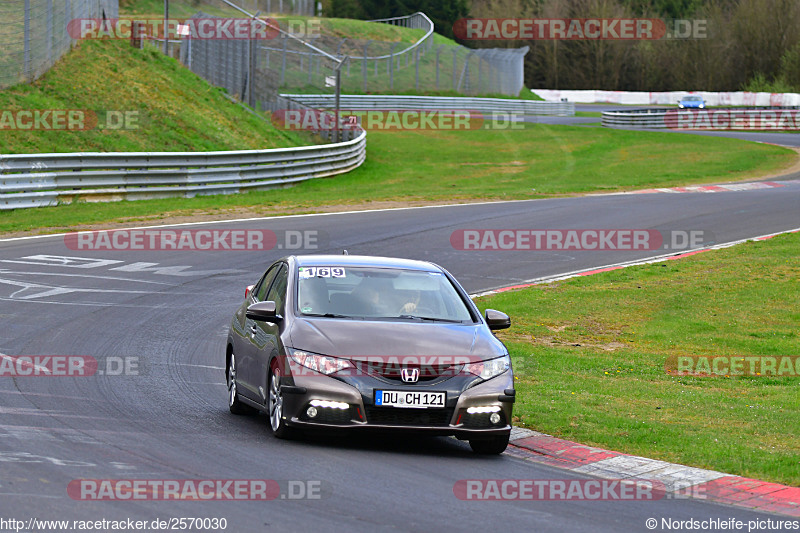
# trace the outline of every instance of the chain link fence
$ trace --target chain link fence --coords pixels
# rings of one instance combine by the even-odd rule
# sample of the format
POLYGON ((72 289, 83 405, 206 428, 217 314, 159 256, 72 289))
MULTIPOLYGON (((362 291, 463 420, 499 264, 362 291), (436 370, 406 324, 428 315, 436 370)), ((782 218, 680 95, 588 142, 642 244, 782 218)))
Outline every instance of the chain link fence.
MULTIPOLYGON (((421 12, 408 16, 379 20, 374 22, 407 28, 407 32, 398 33, 399 39, 392 42, 376 39, 340 38, 333 31, 306 32, 302 40, 331 55, 320 53, 283 33, 276 33, 273 39, 250 40, 218 39, 184 39, 178 44, 180 61, 210 83, 225 88, 230 94, 257 109, 274 110, 280 106, 278 95, 284 93, 330 94, 334 92, 337 62, 329 57, 347 58, 341 68, 341 93, 386 93, 450 91, 465 95, 490 94, 518 95, 523 86, 523 59, 529 48, 511 49, 471 49, 448 43, 434 33, 432 21, 421 12)), ((282 30, 291 33, 291 20, 278 19, 282 30)), ((193 18, 209 18, 208 14, 198 13, 193 18)))
POLYGON ((81 18, 109 19, 118 17, 118 0, 1 0, 0 5, 0 83, 0 88, 23 82, 33 81, 47 71, 62 55, 68 51, 75 40, 70 37, 67 26, 71 20, 81 18))
POLYGON ((242 8, 254 12, 259 12, 271 14, 286 14, 306 16, 316 16, 322 9, 321 3, 317 0, 239 0, 236 4, 242 8))

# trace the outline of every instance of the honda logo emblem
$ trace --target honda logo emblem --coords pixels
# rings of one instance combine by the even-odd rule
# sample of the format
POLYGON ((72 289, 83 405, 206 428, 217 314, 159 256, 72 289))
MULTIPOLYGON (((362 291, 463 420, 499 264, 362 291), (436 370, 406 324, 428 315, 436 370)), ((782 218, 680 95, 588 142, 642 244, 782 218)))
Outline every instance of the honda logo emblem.
POLYGON ((414 383, 418 381, 420 372, 418 368, 402 368, 401 375, 403 382, 414 383))

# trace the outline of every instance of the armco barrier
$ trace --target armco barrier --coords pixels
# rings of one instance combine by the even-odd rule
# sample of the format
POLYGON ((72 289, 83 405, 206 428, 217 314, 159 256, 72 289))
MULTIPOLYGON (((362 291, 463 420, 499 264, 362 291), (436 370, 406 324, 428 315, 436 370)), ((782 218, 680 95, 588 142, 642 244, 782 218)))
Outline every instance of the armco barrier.
POLYGON ((676 105, 684 96, 691 95, 701 96, 709 106, 793 106, 800 105, 800 93, 732 92, 682 91, 659 92, 584 90, 561 90, 535 89, 531 91, 547 101, 559 101, 564 100, 576 103, 606 103, 632 105, 676 105))
POLYGON ((660 129, 727 130, 748 130, 759 131, 796 130, 800 129, 800 106, 785 106, 779 107, 744 108, 682 109, 675 108, 665 109, 634 109, 607 111, 602 112, 602 125, 608 127, 652 129, 660 129))
POLYGON ((217 194, 227 194, 280 187, 299 181, 345 173, 361 165, 366 156, 366 132, 359 130, 355 138, 341 143, 280 149, 206 152, 74 153, 0 155, 0 210, 53 205, 79 200, 91 201, 132 200, 217 194))
MULTIPOLYGON (((501 113, 525 115, 542 115, 575 116, 574 102, 546 102, 526 100, 491 98, 415 96, 381 95, 340 95, 340 108, 350 110, 367 110, 371 109, 390 110, 467 110, 489 113, 501 113)), ((283 94, 283 96, 311 107, 331 109, 334 105, 334 95, 283 94)))

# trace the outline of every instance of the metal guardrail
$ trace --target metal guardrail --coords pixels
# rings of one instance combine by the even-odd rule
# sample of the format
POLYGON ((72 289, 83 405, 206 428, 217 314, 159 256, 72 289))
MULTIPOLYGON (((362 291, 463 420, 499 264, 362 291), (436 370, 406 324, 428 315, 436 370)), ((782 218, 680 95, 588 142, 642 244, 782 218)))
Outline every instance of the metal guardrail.
POLYGON ((132 200, 234 193, 280 187, 306 180, 345 173, 361 165, 366 158, 366 133, 361 129, 355 138, 341 143, 280 149, 206 152, 149 152, 69 153, 0 155, 0 210, 47 206, 79 200, 96 201, 132 200))
POLYGON ((606 111, 602 112, 602 126, 609 127, 642 128, 666 128, 665 118, 668 111, 675 111, 668 109, 634 109, 636 110, 614 111, 606 111))
POLYGON ((406 54, 423 45, 428 49, 432 48, 433 44, 434 24, 428 16, 421 12, 416 12, 410 15, 381 19, 371 20, 367 22, 376 22, 400 26, 413 29, 426 29, 425 35, 414 43, 406 48, 395 53, 376 56, 368 56, 363 59, 370 60, 395 59, 406 54))
MULTIPOLYGON (((341 95, 340 107, 346 110, 367 110, 371 109, 382 110, 467 110, 490 113, 502 113, 526 115, 542 115, 575 116, 575 107, 573 102, 548 102, 494 98, 415 96, 381 95, 341 95)), ((330 95, 284 94, 280 95, 314 108, 333 108, 334 98, 330 95)))
POLYGON ((736 129, 760 131, 796 129, 796 115, 792 115, 791 123, 786 127, 781 125, 781 113, 800 110, 800 106, 770 107, 685 109, 673 108, 658 108, 602 111, 602 125, 606 127, 614 127, 640 129, 688 129, 727 130, 736 129))

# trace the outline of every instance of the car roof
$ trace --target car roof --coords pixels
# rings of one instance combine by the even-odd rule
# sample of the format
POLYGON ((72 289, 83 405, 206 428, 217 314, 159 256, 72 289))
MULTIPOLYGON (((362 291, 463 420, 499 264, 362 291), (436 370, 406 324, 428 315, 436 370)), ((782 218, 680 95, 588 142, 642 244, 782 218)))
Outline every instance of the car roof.
POLYGON ((434 272, 441 272, 440 268, 432 263, 421 261, 407 259, 375 256, 351 255, 299 255, 294 257, 298 266, 333 266, 356 267, 396 268, 434 272))

